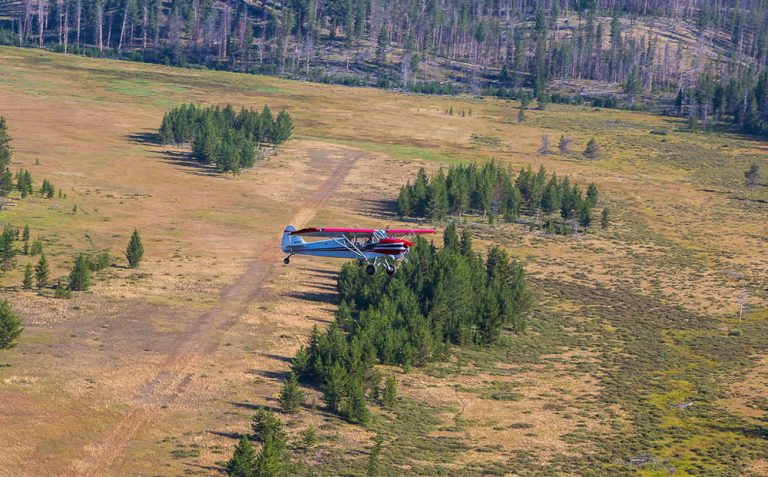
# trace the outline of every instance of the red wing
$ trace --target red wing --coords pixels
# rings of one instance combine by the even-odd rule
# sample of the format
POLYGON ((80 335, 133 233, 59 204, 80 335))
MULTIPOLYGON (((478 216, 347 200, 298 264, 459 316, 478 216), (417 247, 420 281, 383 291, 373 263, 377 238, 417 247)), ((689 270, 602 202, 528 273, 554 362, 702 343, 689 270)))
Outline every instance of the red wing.
POLYGON ((437 232, 433 229, 390 229, 384 231, 389 235, 408 235, 429 234, 434 234, 437 232))
POLYGON ((330 238, 347 236, 349 235, 366 236, 366 235, 370 236, 374 234, 375 230, 373 229, 347 228, 306 228, 290 232, 290 235, 298 235, 314 237, 326 237, 330 238))

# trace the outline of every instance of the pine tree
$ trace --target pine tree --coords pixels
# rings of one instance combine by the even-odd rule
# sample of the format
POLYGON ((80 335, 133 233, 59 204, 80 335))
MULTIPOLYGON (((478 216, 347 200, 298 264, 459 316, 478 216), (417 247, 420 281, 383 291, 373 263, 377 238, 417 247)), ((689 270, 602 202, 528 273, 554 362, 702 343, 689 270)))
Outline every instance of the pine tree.
POLYGON ((374 445, 371 450, 366 470, 366 477, 375 477, 379 475, 378 468, 378 458, 382 448, 383 441, 383 437, 379 434, 377 434, 374 439, 374 445))
POLYGON ((595 208, 597 205, 599 194, 598 189, 594 183, 590 183, 587 190, 587 202, 590 208, 595 208))
POLYGON ((370 415, 367 407, 367 403, 362 384, 356 380, 352 380, 348 386, 347 397, 341 410, 341 414, 348 422, 363 424, 367 423, 370 419, 370 415))
POLYGON ((31 264, 27 263, 22 284, 23 288, 27 290, 32 289, 33 285, 34 272, 31 264))
POLYGON ((12 269, 15 264, 15 258, 17 254, 17 249, 13 246, 16 238, 16 229, 10 225, 6 225, 3 230, 2 234, 0 234, 0 271, 4 272, 12 269))
POLYGON ((561 136, 558 143, 558 150, 560 155, 567 155, 570 151, 570 147, 572 139, 566 136, 562 135, 561 136))
POLYGON ((7 131, 7 124, 6 119, 2 116, 0 116, 0 171, 5 171, 10 165, 12 154, 12 149, 10 146, 11 138, 7 131))
POLYGON ((73 291, 86 291, 90 288, 91 282, 91 272, 88 257, 82 253, 76 258, 75 263, 69 275, 69 289, 73 291))
POLYGON ((252 422, 253 438, 260 442, 264 442, 267 436, 273 434, 282 434, 282 424, 275 414, 270 410, 260 408, 254 416, 252 422))
POLYGON ((35 239, 32 243, 30 250, 30 255, 35 256, 43 253, 43 246, 42 241, 38 240, 40 239, 35 239))
POLYGON ((545 155, 549 155, 551 151, 550 150, 550 142, 549 137, 546 133, 541 136, 542 146, 536 151, 540 154, 545 155))
POLYGON ((393 375, 389 375, 385 381, 385 385, 382 400, 383 405, 387 407, 391 407, 395 405, 397 397, 397 383, 393 375))
POLYGON ((50 273, 49 266, 47 259, 43 252, 35 268, 36 284, 37 288, 43 288, 48 284, 49 274, 50 273))
POLYGON ((520 107, 518 111, 517 120, 518 123, 520 124, 524 122, 526 118, 525 115, 525 109, 522 107, 520 107))
POLYGON ((30 237, 30 229, 28 225, 26 223, 23 230, 22 239, 24 242, 29 241, 30 237))
POLYGON ((21 321, 11 308, 9 302, 3 299, 0 303, 0 349, 10 349, 16 346, 17 340, 23 330, 22 322, 21 321))
POLYGON ((229 477, 255 477, 256 454, 252 446, 246 437, 242 437, 235 449, 232 457, 226 465, 226 472, 229 477))
POLYGON ((601 154, 601 149, 595 138, 591 138, 588 143, 585 149, 584 154, 588 159, 593 160, 599 159, 601 154))
POLYGON ((278 439, 280 438, 270 434, 265 439, 261 450, 256 459, 254 469, 254 477, 284 477, 287 473, 287 467, 286 462, 287 458, 285 450, 285 442, 278 439))
POLYGON ((286 413, 294 413, 298 412, 303 402, 304 396, 304 392, 300 389, 295 372, 291 372, 288 377, 281 390, 279 400, 282 411, 286 413))
POLYGON ((428 194, 427 217, 434 221, 441 221, 448 213, 449 206, 446 182, 442 169, 439 169, 431 181, 428 194))
POLYGON ((293 129, 293 123, 291 117, 285 110, 281 110, 278 114, 273 127, 272 136, 272 142, 275 144, 281 144, 290 139, 293 129))
POLYGON ((610 214, 608 209, 604 208, 601 214, 600 224, 602 229, 605 230, 609 229, 610 223, 610 214))
POLYGON ((140 236, 137 229, 135 229, 130 239, 126 252, 126 257, 131 268, 138 268, 144 256, 144 247, 140 236))
POLYGON ((745 186, 748 188, 753 189, 759 185, 759 167, 756 163, 752 163, 749 169, 744 173, 745 181, 745 186))

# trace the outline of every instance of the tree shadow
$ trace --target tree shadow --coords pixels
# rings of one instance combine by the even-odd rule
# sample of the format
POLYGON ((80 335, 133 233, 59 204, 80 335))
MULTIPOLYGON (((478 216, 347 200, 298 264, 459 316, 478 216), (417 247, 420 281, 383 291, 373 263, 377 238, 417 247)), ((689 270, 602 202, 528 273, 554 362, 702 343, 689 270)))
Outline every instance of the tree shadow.
POLYGON ((242 437, 248 437, 248 435, 243 433, 236 432, 216 431, 209 431, 211 435, 212 434, 217 436, 239 441, 242 437))
POLYGON ((188 462, 184 462, 184 465, 190 468, 189 471, 194 472, 192 469, 199 469, 205 471, 206 475, 219 475, 223 474, 226 470, 225 468, 220 466, 214 465, 206 465, 188 462))
MULTIPOLYGON (((228 403, 238 408, 252 410, 257 411, 260 409, 268 410, 269 411, 278 412, 279 408, 276 406, 260 404, 251 403, 247 402, 240 402, 232 401, 228 403)), ((238 439, 243 435, 238 435, 238 439)), ((236 433, 229 433, 232 434, 238 434, 236 433)))
POLYGON ((144 131, 136 133, 126 135, 125 138, 131 142, 135 144, 150 146, 161 146, 159 135, 155 132, 148 130, 144 130, 144 131))
POLYGON ((399 218, 396 212, 396 202, 392 200, 361 198, 360 201, 363 206, 358 207, 358 211, 367 214, 375 214, 384 218, 393 219, 399 218))
POLYGON ((278 355, 269 353, 266 353, 262 355, 264 356, 271 359, 277 360, 288 363, 292 363, 293 361, 292 357, 278 355))
POLYGON ((284 295, 290 297, 312 302, 319 302, 329 304, 338 304, 338 295, 334 288, 332 292, 315 291, 299 292, 289 292, 284 295))

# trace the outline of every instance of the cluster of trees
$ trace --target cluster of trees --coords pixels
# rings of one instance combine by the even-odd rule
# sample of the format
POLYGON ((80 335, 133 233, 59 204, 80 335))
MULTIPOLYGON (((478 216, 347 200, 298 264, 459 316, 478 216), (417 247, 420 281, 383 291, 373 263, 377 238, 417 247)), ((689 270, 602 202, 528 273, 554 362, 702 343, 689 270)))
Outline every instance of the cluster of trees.
POLYGON ((389 378, 382 384, 382 377, 374 368, 375 363, 396 364, 406 368, 423 365, 430 360, 442 358, 450 345, 491 345, 498 342, 505 328, 517 332, 524 329, 532 298, 526 286, 523 267, 499 247, 491 247, 485 260, 473 250, 470 235, 466 229, 460 237, 453 222, 445 231, 443 248, 438 250, 419 237, 410 254, 409 262, 401 266, 398 274, 391 278, 381 275, 368 276, 359 265, 349 263, 343 267, 338 280, 340 303, 335 322, 323 332, 313 330, 307 347, 302 347, 294 359, 293 369, 299 378, 321 389, 329 409, 351 422, 364 422, 368 419, 367 398, 378 400, 386 405, 395 399, 395 381, 389 378))
MULTIPOLYGON (((0 197, 7 196, 15 187, 19 192, 23 199, 34 193, 33 179, 29 170, 20 170, 16 172, 15 177, 10 171, 10 163, 12 159, 13 150, 10 144, 12 139, 8 132, 8 127, 6 119, 0 115, 0 197)), ((53 198, 56 190, 53 184, 45 178, 39 191, 41 197, 53 198)))
POLYGON ((12 348, 16 346, 17 340, 23 330, 22 322, 21 321, 11 308, 9 302, 6 300, 0 300, 0 350, 12 348))
MULTIPOLYGON (((529 166, 520 170, 518 174, 492 161, 480 166, 473 164, 450 166, 446 175, 441 167, 430 179, 423 168, 419 170, 413 183, 409 182, 401 187, 397 203, 397 211, 401 216, 424 217, 438 221, 448 216, 461 216, 466 213, 501 215, 507 220, 514 221, 525 211, 530 215, 547 215, 558 214, 564 219, 588 228, 592 221, 592 210, 596 207, 599 193, 594 183, 590 183, 585 193, 567 176, 560 180, 555 173, 549 174, 542 165, 536 173, 529 166)), ((557 228, 567 229, 562 222, 557 228)))
POLYGON ((406 0, 294 0, 286 2, 219 2, 139 0, 39 0, 24 2, 7 2, 0 7, 0 40, 10 43, 97 55, 114 55, 133 59, 183 65, 194 63, 216 68, 289 74, 309 78, 326 76, 317 69, 339 69, 338 58, 341 53, 347 75, 356 72, 370 84, 391 84, 427 92, 446 92, 423 62, 432 61, 462 71, 453 77, 467 81, 472 88, 482 81, 514 89, 533 88, 537 97, 544 97, 547 86, 555 86, 567 79, 589 79, 623 84, 625 96, 630 98, 659 89, 672 91, 697 84, 707 60, 705 48, 716 46, 724 53, 713 65, 720 77, 741 78, 748 68, 761 72, 768 59, 768 35, 764 27, 768 19, 768 0, 746 0, 736 3, 687 0, 680 2, 621 0, 505 0, 480 3, 468 0, 414 2, 406 0), (663 19, 688 23, 699 41, 691 69, 683 42, 635 27, 638 16, 645 16, 651 24, 663 19))
POLYGON ((674 114, 687 118, 689 130, 711 130, 717 122, 728 122, 736 125, 743 131, 751 134, 768 135, 768 70, 761 68, 737 68, 720 70, 710 67, 693 83, 679 89, 674 106, 674 114))
MULTIPOLYGON (((26 264, 21 287, 28 290, 34 288, 41 289, 54 285, 58 295, 67 296, 67 292, 88 290, 92 284, 92 272, 103 270, 111 265, 111 258, 108 250, 90 254, 79 254, 76 258, 68 277, 66 286, 58 279, 53 285, 50 280, 51 267, 40 240, 36 239, 30 247, 29 243, 31 232, 26 224, 20 237, 19 229, 7 224, 0 235, 0 271, 4 272, 13 269, 16 264, 16 258, 20 251, 23 255, 40 256, 34 267, 31 262, 26 264), (18 240, 23 240, 23 246, 21 250, 17 249, 14 243, 18 240)), ((131 268, 138 268, 144 256, 144 247, 138 231, 134 230, 126 250, 125 255, 131 268)))
POLYGON ((267 105, 260 113, 250 108, 243 108, 237 113, 230 104, 223 108, 218 106, 200 107, 193 104, 184 104, 166 113, 159 130, 159 137, 163 144, 184 144, 191 143, 194 158, 202 164, 214 165, 218 171, 236 174, 245 169, 251 167, 260 156, 260 143, 267 143, 278 145, 288 140, 291 136, 293 129, 292 117, 284 109, 275 117, 267 105))

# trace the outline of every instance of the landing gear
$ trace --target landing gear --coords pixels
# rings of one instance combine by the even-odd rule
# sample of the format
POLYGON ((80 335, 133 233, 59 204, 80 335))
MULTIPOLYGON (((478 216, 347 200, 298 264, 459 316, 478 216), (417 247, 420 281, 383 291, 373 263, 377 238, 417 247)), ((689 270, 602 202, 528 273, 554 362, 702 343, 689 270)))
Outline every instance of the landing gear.
POLYGON ((386 268, 386 272, 388 276, 394 276, 397 270, 396 266, 393 264, 391 265, 387 265, 386 268))
POLYGON ((372 276, 375 274, 376 268, 374 265, 370 264, 368 266, 367 264, 366 270, 367 274, 372 276))
POLYGON ((287 265, 290 263, 290 256, 288 256, 284 258, 283 261, 284 264, 287 265))

